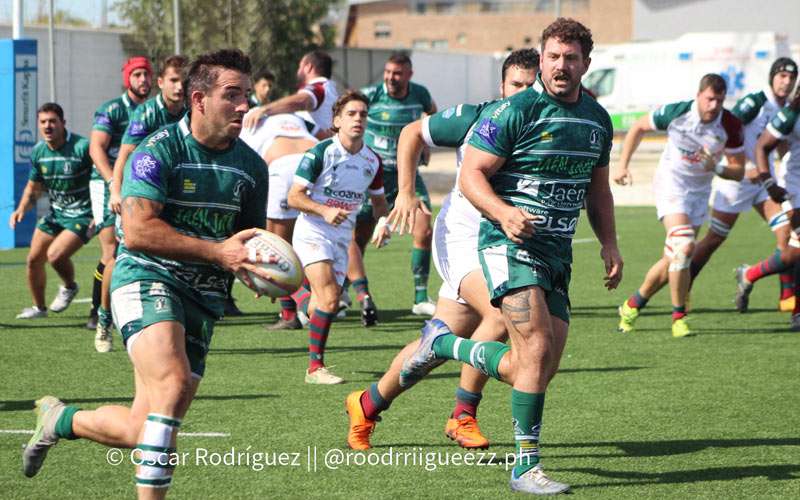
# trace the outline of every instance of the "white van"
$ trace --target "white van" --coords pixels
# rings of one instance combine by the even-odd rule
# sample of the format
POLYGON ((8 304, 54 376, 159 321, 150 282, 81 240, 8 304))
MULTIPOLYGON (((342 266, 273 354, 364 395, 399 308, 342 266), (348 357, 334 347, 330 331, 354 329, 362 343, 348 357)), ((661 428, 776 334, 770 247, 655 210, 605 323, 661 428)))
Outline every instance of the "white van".
POLYGON ((790 48, 787 37, 770 32, 756 33, 717 32, 713 33, 689 33, 675 40, 631 43, 596 47, 592 54, 592 62, 588 73, 583 79, 583 84, 592 91, 611 115, 614 129, 618 131, 627 130, 636 119, 662 104, 691 99, 695 96, 700 78, 706 73, 718 73, 726 79, 728 86, 726 106, 731 107, 737 99, 748 93, 766 87, 770 66, 777 57, 790 56, 790 48))

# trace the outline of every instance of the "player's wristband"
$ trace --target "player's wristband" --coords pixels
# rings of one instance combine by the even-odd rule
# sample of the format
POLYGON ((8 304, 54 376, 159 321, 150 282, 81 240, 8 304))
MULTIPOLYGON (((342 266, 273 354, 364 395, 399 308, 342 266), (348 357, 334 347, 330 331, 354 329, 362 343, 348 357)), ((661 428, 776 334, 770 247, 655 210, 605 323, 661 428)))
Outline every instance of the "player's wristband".
POLYGON ((772 177, 768 177, 768 178, 763 180, 762 183, 762 187, 766 188, 764 189, 768 189, 771 187, 775 185, 775 181, 772 177))
POLYGON ((724 173, 725 169, 725 165, 721 164, 717 164, 714 168, 714 171, 717 175, 722 176, 724 173))

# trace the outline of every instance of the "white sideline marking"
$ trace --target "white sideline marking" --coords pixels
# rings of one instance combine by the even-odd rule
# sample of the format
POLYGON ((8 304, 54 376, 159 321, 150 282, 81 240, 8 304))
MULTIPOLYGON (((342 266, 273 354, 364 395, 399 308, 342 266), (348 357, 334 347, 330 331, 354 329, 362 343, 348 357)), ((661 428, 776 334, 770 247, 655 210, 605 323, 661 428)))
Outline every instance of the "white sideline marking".
POLYGON ((92 298, 77 298, 79 299, 75 299, 71 302, 74 303, 78 304, 81 303, 90 303, 92 300, 92 298))
POLYGON ((573 244, 577 244, 594 242, 597 240, 594 238, 580 238, 576 239, 573 239, 572 242, 573 244))
MULTIPOLYGON (((230 433, 214 432, 179 432, 178 435, 184 437, 230 437, 230 433)), ((34 430, 28 430, 0 429, 0 434, 23 434, 32 435, 34 432, 34 430)))

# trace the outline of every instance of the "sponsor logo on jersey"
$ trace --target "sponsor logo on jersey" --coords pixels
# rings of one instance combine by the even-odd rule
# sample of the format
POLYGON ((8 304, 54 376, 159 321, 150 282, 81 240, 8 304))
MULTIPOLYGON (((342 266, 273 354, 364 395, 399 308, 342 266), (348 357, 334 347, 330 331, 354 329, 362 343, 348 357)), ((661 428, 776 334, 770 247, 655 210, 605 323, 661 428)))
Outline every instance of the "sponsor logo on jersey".
POLYGON ((73 168, 71 163, 69 162, 64 162, 63 166, 63 170, 65 174, 70 174, 73 172, 73 168))
POLYGON ((135 180, 144 181, 156 185, 160 185, 160 172, 161 164, 156 158, 149 153, 145 152, 138 152, 140 153, 135 153, 131 161, 131 171, 132 179, 135 180))
POLYGON ((581 182, 577 183, 528 179, 520 179, 517 183, 516 189, 519 193, 527 195, 542 204, 552 208, 563 209, 581 209, 586 193, 585 183, 581 182))
POLYGON ((184 179, 183 184, 183 193, 188 194, 192 194, 196 192, 196 184, 190 179, 184 179))
POLYGON ((492 119, 496 119, 510 106, 510 102, 506 100, 492 113, 492 119))
POLYGON ((323 191, 324 195, 328 197, 336 198, 346 200, 361 200, 363 197, 363 193, 346 190, 338 190, 327 187, 325 187, 323 191))
POLYGON ((128 134, 132 136, 146 136, 147 132, 144 123, 137 121, 132 121, 129 126, 128 130, 128 134))
POLYGON ((442 112, 442 118, 447 119, 448 119, 454 115, 456 111, 456 107, 451 107, 442 112))
POLYGON ((170 296, 170 294, 163 283, 159 282, 155 282, 151 284, 148 294, 151 296, 170 296))
POLYGON ((111 126, 111 121, 107 114, 103 113, 99 113, 95 115, 95 124, 105 126, 111 126))
POLYGON ((477 135, 483 139, 487 143, 492 146, 495 146, 497 138, 499 131, 499 127, 491 120, 485 117, 479 124, 476 130, 477 135))
POLYGON ((169 132, 168 129, 164 129, 152 136, 148 141, 146 145, 150 147, 154 146, 157 142, 169 136, 169 132))
POLYGON ((238 180, 235 184, 233 188, 233 197, 234 201, 238 201, 241 199, 241 195, 243 191, 245 186, 245 182, 242 180, 238 180))
POLYGON ((390 116, 391 116, 389 112, 384 111, 384 112, 381 113, 381 119, 384 120, 389 120, 390 116))
POLYGON ((541 135, 540 136, 540 142, 551 142, 553 139, 553 134, 548 131, 543 131, 541 135))
POLYGON ((306 152, 304 155, 304 157, 310 159, 310 160, 314 160, 316 158, 314 154, 310 152, 306 152))

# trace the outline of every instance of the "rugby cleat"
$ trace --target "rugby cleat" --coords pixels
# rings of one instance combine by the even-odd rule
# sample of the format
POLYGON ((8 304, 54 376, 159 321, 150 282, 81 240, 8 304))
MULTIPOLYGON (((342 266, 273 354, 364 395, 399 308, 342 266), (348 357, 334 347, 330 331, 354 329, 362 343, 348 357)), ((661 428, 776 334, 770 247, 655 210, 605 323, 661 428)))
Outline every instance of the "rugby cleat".
POLYGON ((735 269, 735 278, 737 286, 736 294, 734 300, 734 304, 737 311, 741 313, 747 312, 749 304, 749 296, 753 288, 753 284, 746 279, 746 272, 749 265, 743 264, 735 269))
POLYGON ((287 320, 280 317, 275 323, 263 326, 267 331, 287 330, 299 330, 303 328, 302 324, 300 320, 296 314, 291 320, 287 320))
POLYGON ((350 448, 356 450, 366 450, 371 448, 370 437, 375 428, 377 420, 371 420, 366 418, 360 402, 361 396, 365 391, 356 391, 349 394, 345 401, 346 412, 349 417, 349 429, 347 439, 347 443, 350 448))
POLYGON ((101 322, 98 322, 96 329, 96 333, 94 341, 94 345, 97 352, 102 353, 107 353, 112 350, 113 342, 113 330, 111 325, 105 325, 101 322))
POLYGON ((511 491, 528 493, 536 495, 554 495, 569 492, 570 488, 567 484, 558 482, 551 479, 545 474, 540 464, 515 479, 514 473, 512 470, 510 484, 511 491))
POLYGON ((460 447, 468 449, 487 449, 489 446, 489 441, 481 432, 476 418, 470 415, 463 415, 458 418, 449 418, 446 423, 445 432, 446 436, 452 440, 456 441, 460 447))
POLYGON ((411 310, 412 314, 419 316, 426 316, 433 317, 435 313, 436 307, 434 303, 429 299, 425 301, 414 304, 411 310))
POLYGON ((53 313, 59 313, 67 309, 79 291, 79 287, 76 283, 72 289, 65 286, 60 286, 56 295, 49 308, 53 313))
POLYGON ((406 388, 410 387, 423 378, 432 370, 444 363, 447 359, 437 359, 433 349, 433 344, 436 339, 444 335, 452 333, 447 325, 439 319, 433 319, 426 321, 421 331, 420 343, 416 350, 403 362, 399 376, 399 383, 401 387, 406 388))
POLYGON ((98 320, 98 314, 96 310, 92 309, 85 325, 85 328, 89 330, 96 331, 98 320))
POLYGON ((37 424, 33 435, 23 450, 23 472, 26 477, 34 477, 40 470, 50 448, 59 441, 55 431, 56 423, 66 407, 63 402, 52 396, 45 396, 35 402, 35 412, 37 416, 37 424))
POLYGON ((373 301, 369 295, 366 295, 361 301, 361 311, 362 325, 365 327, 370 327, 376 325, 378 321, 378 312, 376 307, 373 301))
POLYGON ((689 326, 687 317, 683 317, 672 322, 672 336, 675 338, 680 338, 687 337, 695 335, 689 326))
POLYGON ((305 377, 305 383, 316 385, 334 385, 344 383, 344 379, 334 374, 326 367, 321 367, 310 373, 307 370, 305 377))
POLYGON ((338 309, 336 317, 342 319, 346 317, 347 310, 352 306, 352 300, 347 290, 343 288, 339 298, 338 309))
POLYGON ((795 304, 795 297, 791 296, 784 299, 779 299, 778 312, 793 312, 795 304))
POLYGON ((800 313, 797 313, 792 315, 790 323, 790 330, 796 332, 800 332, 800 313))
POLYGON ((639 315, 639 309, 628 306, 627 299, 618 309, 620 320, 618 327, 618 331, 622 333, 630 333, 634 331, 634 324, 639 315))
POLYGON ((14 318, 19 319, 34 319, 43 318, 47 317, 47 308, 39 309, 36 305, 31 307, 25 308, 14 318))

